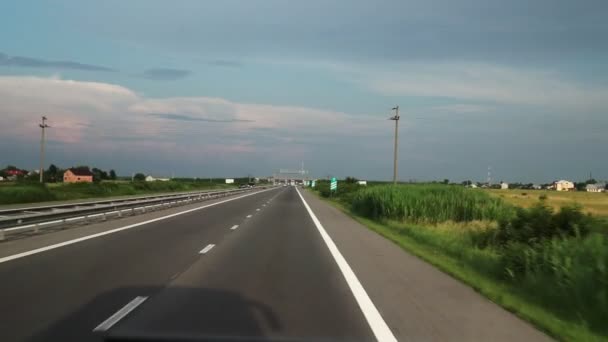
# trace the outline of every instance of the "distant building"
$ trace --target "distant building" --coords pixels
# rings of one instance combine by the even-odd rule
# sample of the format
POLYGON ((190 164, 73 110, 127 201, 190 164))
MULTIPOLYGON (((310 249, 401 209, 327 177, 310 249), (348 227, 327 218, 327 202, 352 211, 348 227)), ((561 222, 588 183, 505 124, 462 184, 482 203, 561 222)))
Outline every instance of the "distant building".
POLYGON ((367 181, 363 180, 361 180, 357 181, 358 186, 359 185, 363 185, 365 186, 367 185, 367 181))
POLYGON ((474 183, 473 183, 468 186, 471 188, 478 188, 478 185, 474 183))
POLYGON ((71 183, 86 182, 90 183, 93 182, 93 173, 87 168, 72 168, 65 171, 63 179, 65 183, 71 183))
POLYGON ((232 184, 234 183, 234 179, 225 179, 225 183, 228 184, 232 184))
POLYGON ((509 189, 509 184, 505 182, 501 182, 500 184, 500 188, 503 190, 509 189))
POLYGON ((148 175, 147 177, 146 175, 145 181, 147 182, 164 181, 168 181, 171 179, 167 178, 156 178, 150 175, 148 175))
POLYGON ((589 192, 605 192, 606 190, 606 184, 604 183, 597 183, 595 184, 590 184, 586 185, 586 191, 589 192))
POLYGON ((0 181, 4 181, 4 177, 0 176, 0 181))
POLYGON ((535 185, 532 185, 532 189, 539 190, 543 189, 542 188, 542 186, 537 184, 533 184, 535 185))
POLYGON ((5 172, 9 177, 12 176, 22 176, 26 174, 26 171, 17 169, 13 170, 6 170, 5 172))
POLYGON ((553 183, 553 188, 557 191, 573 191, 575 188, 575 186, 573 182, 565 180, 560 180, 553 183))

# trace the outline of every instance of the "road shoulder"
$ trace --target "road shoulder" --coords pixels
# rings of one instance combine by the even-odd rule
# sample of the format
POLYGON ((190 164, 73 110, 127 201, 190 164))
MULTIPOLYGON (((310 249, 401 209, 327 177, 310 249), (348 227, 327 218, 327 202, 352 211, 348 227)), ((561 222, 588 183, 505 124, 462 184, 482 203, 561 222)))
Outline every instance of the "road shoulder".
POLYGON ((307 191, 302 191, 303 196, 338 247, 363 285, 365 289, 398 340, 403 341, 470 341, 474 340, 495 341, 523 340, 528 341, 546 341, 551 339, 530 325, 483 297, 467 286, 436 269, 429 264, 406 252, 390 241, 371 231, 336 208, 326 203, 307 191))

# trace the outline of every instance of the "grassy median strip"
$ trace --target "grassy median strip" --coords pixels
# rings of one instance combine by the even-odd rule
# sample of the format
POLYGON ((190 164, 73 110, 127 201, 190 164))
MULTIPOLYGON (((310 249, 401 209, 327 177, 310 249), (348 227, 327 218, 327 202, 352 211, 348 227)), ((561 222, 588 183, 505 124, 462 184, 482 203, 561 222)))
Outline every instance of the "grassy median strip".
POLYGON ((212 183, 205 181, 181 181, 149 182, 111 181, 104 181, 97 183, 54 183, 43 185, 32 183, 20 183, 0 185, 0 204, 32 203, 34 202, 57 201, 100 198, 110 197, 143 195, 159 193, 184 192, 191 191, 234 188, 235 186, 231 184, 212 183))
POLYGON ((462 191, 437 188, 386 190, 382 188, 361 189, 332 198, 329 202, 359 222, 408 251, 467 284, 486 297, 558 339, 569 341, 599 341, 608 339, 608 330, 604 323, 608 318, 606 304, 608 242, 604 235, 587 228, 586 216, 578 216, 578 210, 566 208, 563 212, 553 212, 540 206, 525 210, 513 208, 477 197, 479 192, 453 197, 454 201, 444 199, 462 191), (585 236, 548 236, 531 244, 523 243, 531 238, 523 233, 533 230, 535 219, 542 229, 564 222, 576 222, 574 230, 582 229, 592 231, 585 236), (421 212, 421 208, 428 208, 428 215, 444 215, 442 220, 426 220, 421 212), (468 207, 476 201, 482 205, 478 211, 468 207), (396 199, 394 195, 403 193, 414 198, 396 199), (525 221, 521 233, 517 228, 520 221, 525 221))

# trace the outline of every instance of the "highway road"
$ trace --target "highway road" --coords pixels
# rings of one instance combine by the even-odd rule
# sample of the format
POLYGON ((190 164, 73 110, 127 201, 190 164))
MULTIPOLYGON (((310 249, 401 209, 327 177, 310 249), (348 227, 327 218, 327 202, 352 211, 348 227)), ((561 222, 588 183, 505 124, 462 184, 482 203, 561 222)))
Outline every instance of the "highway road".
POLYGON ((280 187, 127 218, 0 243, 0 341, 56 341, 189 340, 392 341, 549 340, 546 336, 463 285, 395 246, 303 190, 292 187, 280 187))

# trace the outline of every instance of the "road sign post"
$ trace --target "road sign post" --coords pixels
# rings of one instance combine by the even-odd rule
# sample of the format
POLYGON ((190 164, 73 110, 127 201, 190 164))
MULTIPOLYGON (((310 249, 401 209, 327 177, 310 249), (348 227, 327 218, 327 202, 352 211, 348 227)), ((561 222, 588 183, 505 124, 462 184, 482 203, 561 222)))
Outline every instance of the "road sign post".
POLYGON ((337 191, 337 180, 334 176, 331 180, 330 187, 330 193, 338 192, 337 191))

